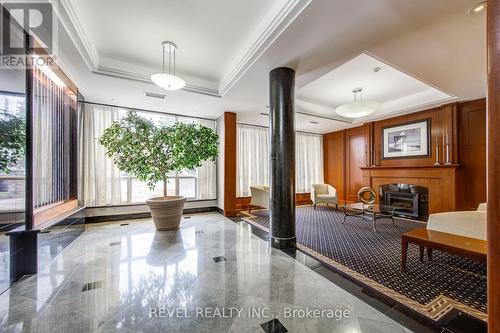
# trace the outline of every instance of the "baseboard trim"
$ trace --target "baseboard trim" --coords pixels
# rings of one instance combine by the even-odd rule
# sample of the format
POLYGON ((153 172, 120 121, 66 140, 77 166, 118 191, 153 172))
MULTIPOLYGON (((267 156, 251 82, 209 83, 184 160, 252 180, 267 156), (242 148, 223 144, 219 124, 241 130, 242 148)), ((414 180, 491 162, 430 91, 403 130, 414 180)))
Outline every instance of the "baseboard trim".
MULTIPOLYGON (((86 223, 98 223, 120 221, 125 220, 138 219, 142 219, 151 218, 151 212, 143 212, 141 213, 118 214, 110 215, 96 216, 86 217, 86 223)), ((216 207, 200 207, 198 208, 188 208, 183 210, 183 214, 193 214, 211 212, 217 212, 220 210, 216 207)))

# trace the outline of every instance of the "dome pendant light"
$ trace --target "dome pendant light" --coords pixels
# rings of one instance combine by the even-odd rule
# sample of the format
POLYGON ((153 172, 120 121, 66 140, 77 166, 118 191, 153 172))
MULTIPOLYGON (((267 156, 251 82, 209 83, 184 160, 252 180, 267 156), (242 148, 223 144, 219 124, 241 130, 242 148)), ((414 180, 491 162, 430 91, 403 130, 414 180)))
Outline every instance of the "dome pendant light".
POLYGON ((155 84, 164 89, 169 90, 179 90, 183 88, 186 84, 185 80, 175 74, 175 59, 177 46, 174 42, 167 41, 162 42, 163 63, 162 72, 151 75, 151 79, 155 84), (165 53, 168 52, 168 73, 166 72, 165 59, 165 53))
POLYGON ((354 96, 354 101, 350 103, 344 104, 336 108, 335 111, 338 115, 349 118, 358 118, 367 116, 372 114, 377 111, 382 107, 381 103, 373 101, 362 101, 362 88, 357 88, 353 90, 354 96), (357 96, 358 92, 360 94, 360 98, 361 99, 357 100, 357 96))

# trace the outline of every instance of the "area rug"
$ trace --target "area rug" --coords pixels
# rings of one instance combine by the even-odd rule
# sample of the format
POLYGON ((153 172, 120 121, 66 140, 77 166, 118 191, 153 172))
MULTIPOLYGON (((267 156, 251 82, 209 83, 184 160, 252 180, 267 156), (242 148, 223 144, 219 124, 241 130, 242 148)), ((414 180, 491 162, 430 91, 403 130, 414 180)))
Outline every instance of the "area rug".
MULTIPOLYGON (((408 250, 407 269, 405 273, 400 272, 401 256, 401 235, 407 231, 425 227, 424 223, 395 218, 395 225, 388 219, 377 219, 377 232, 373 231, 371 221, 358 217, 350 217, 342 224, 344 217, 342 212, 331 207, 319 206, 314 210, 312 206, 299 206, 296 210, 296 235, 299 249, 368 286, 390 297, 398 302, 427 317, 437 321, 454 308, 480 319, 486 321, 487 302, 486 297, 486 264, 435 250, 432 261, 419 262, 419 247, 411 244, 408 250)), ((269 226, 268 210, 255 211, 243 218, 247 222, 267 231, 269 226)))

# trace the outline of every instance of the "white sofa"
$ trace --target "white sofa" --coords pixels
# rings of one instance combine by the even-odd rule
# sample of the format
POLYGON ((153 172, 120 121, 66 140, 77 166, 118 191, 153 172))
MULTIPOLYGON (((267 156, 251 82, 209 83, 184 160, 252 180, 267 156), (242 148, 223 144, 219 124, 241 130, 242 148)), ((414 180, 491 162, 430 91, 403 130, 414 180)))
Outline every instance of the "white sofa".
POLYGON ((269 209, 270 191, 268 186, 250 186, 251 197, 251 201, 249 209, 249 213, 251 213, 251 210, 253 206, 257 206, 261 208, 269 209))
POLYGON ((427 229, 437 231, 473 238, 477 239, 486 240, 486 203, 481 203, 476 211, 464 211, 450 212, 431 214, 428 219, 427 229))
POLYGON ((336 193, 336 189, 332 186, 328 184, 311 184, 311 199, 313 203, 315 209, 317 204, 335 204, 337 207, 338 199, 336 193))

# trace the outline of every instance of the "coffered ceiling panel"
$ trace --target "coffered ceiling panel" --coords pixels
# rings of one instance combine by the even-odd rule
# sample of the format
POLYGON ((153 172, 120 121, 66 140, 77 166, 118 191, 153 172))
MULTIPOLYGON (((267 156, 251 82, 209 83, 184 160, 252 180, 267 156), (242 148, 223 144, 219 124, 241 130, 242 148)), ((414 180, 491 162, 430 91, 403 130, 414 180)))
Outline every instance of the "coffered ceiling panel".
POLYGON ((146 81, 152 73, 161 69, 162 63, 162 54, 161 41, 172 41, 178 45, 176 61, 177 73, 185 77, 189 88, 197 87, 217 95, 231 85, 236 77, 242 74, 275 37, 282 31, 311 0, 224 0, 210 1, 188 0, 150 0, 146 1, 128 0, 61 0, 63 6, 67 12, 78 39, 82 41, 82 53, 85 53, 92 70, 101 74, 123 77, 146 81))

